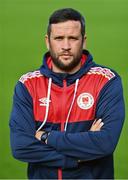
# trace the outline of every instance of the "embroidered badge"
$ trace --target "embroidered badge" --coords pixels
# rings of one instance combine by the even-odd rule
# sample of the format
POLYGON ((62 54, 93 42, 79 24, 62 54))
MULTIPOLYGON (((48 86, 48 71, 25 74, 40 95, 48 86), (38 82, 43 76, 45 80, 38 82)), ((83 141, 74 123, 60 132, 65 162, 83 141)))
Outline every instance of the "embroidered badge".
POLYGON ((93 106, 94 102, 94 98, 93 97, 90 93, 83 93, 79 95, 77 99, 77 102, 78 106, 82 109, 89 109, 93 106))

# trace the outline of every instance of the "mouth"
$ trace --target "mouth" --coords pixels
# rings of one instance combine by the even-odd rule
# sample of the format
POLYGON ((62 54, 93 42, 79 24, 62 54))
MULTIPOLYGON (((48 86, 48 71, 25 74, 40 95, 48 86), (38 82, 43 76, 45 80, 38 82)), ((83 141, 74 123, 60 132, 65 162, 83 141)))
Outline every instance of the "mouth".
POLYGON ((60 56, 63 60, 67 60, 65 61, 71 60, 71 55, 67 54, 64 54, 60 56))
POLYGON ((60 55, 61 57, 68 58, 72 56, 72 55, 68 53, 64 53, 60 55))
POLYGON ((72 55, 68 54, 63 54, 60 56, 66 56, 64 57, 68 56, 68 57, 72 55))

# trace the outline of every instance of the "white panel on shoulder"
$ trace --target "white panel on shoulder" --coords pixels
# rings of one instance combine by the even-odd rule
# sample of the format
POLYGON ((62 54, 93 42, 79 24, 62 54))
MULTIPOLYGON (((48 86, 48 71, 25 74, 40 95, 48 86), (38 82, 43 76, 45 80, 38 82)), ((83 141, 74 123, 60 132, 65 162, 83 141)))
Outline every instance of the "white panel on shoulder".
POLYGON ((110 80, 111 79, 114 77, 115 77, 115 75, 111 70, 107 68, 97 67, 92 67, 87 74, 96 74, 105 76, 106 78, 110 80))
POLYGON ((37 77, 37 78, 41 76, 44 76, 40 73, 39 69, 38 71, 30 72, 27 73, 21 76, 22 77, 18 80, 23 83, 29 79, 31 79, 37 77))

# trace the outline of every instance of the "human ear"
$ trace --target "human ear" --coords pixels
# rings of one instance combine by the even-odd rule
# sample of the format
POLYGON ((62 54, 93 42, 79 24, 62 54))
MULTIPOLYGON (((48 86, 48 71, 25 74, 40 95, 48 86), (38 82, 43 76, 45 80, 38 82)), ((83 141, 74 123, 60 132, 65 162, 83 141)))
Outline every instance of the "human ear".
POLYGON ((83 49, 86 49, 86 40, 87 38, 86 33, 83 39, 83 49))
POLYGON ((45 35, 45 41, 47 49, 49 50, 49 39, 48 35, 45 35))

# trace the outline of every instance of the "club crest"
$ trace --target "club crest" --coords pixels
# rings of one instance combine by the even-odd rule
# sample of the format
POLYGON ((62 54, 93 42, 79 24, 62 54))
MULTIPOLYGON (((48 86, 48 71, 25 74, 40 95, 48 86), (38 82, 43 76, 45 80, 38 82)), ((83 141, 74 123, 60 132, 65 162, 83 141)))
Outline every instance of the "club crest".
POLYGON ((79 95, 77 99, 77 102, 78 106, 82 109, 89 109, 93 106, 94 102, 94 98, 93 97, 90 93, 83 93, 79 95))

